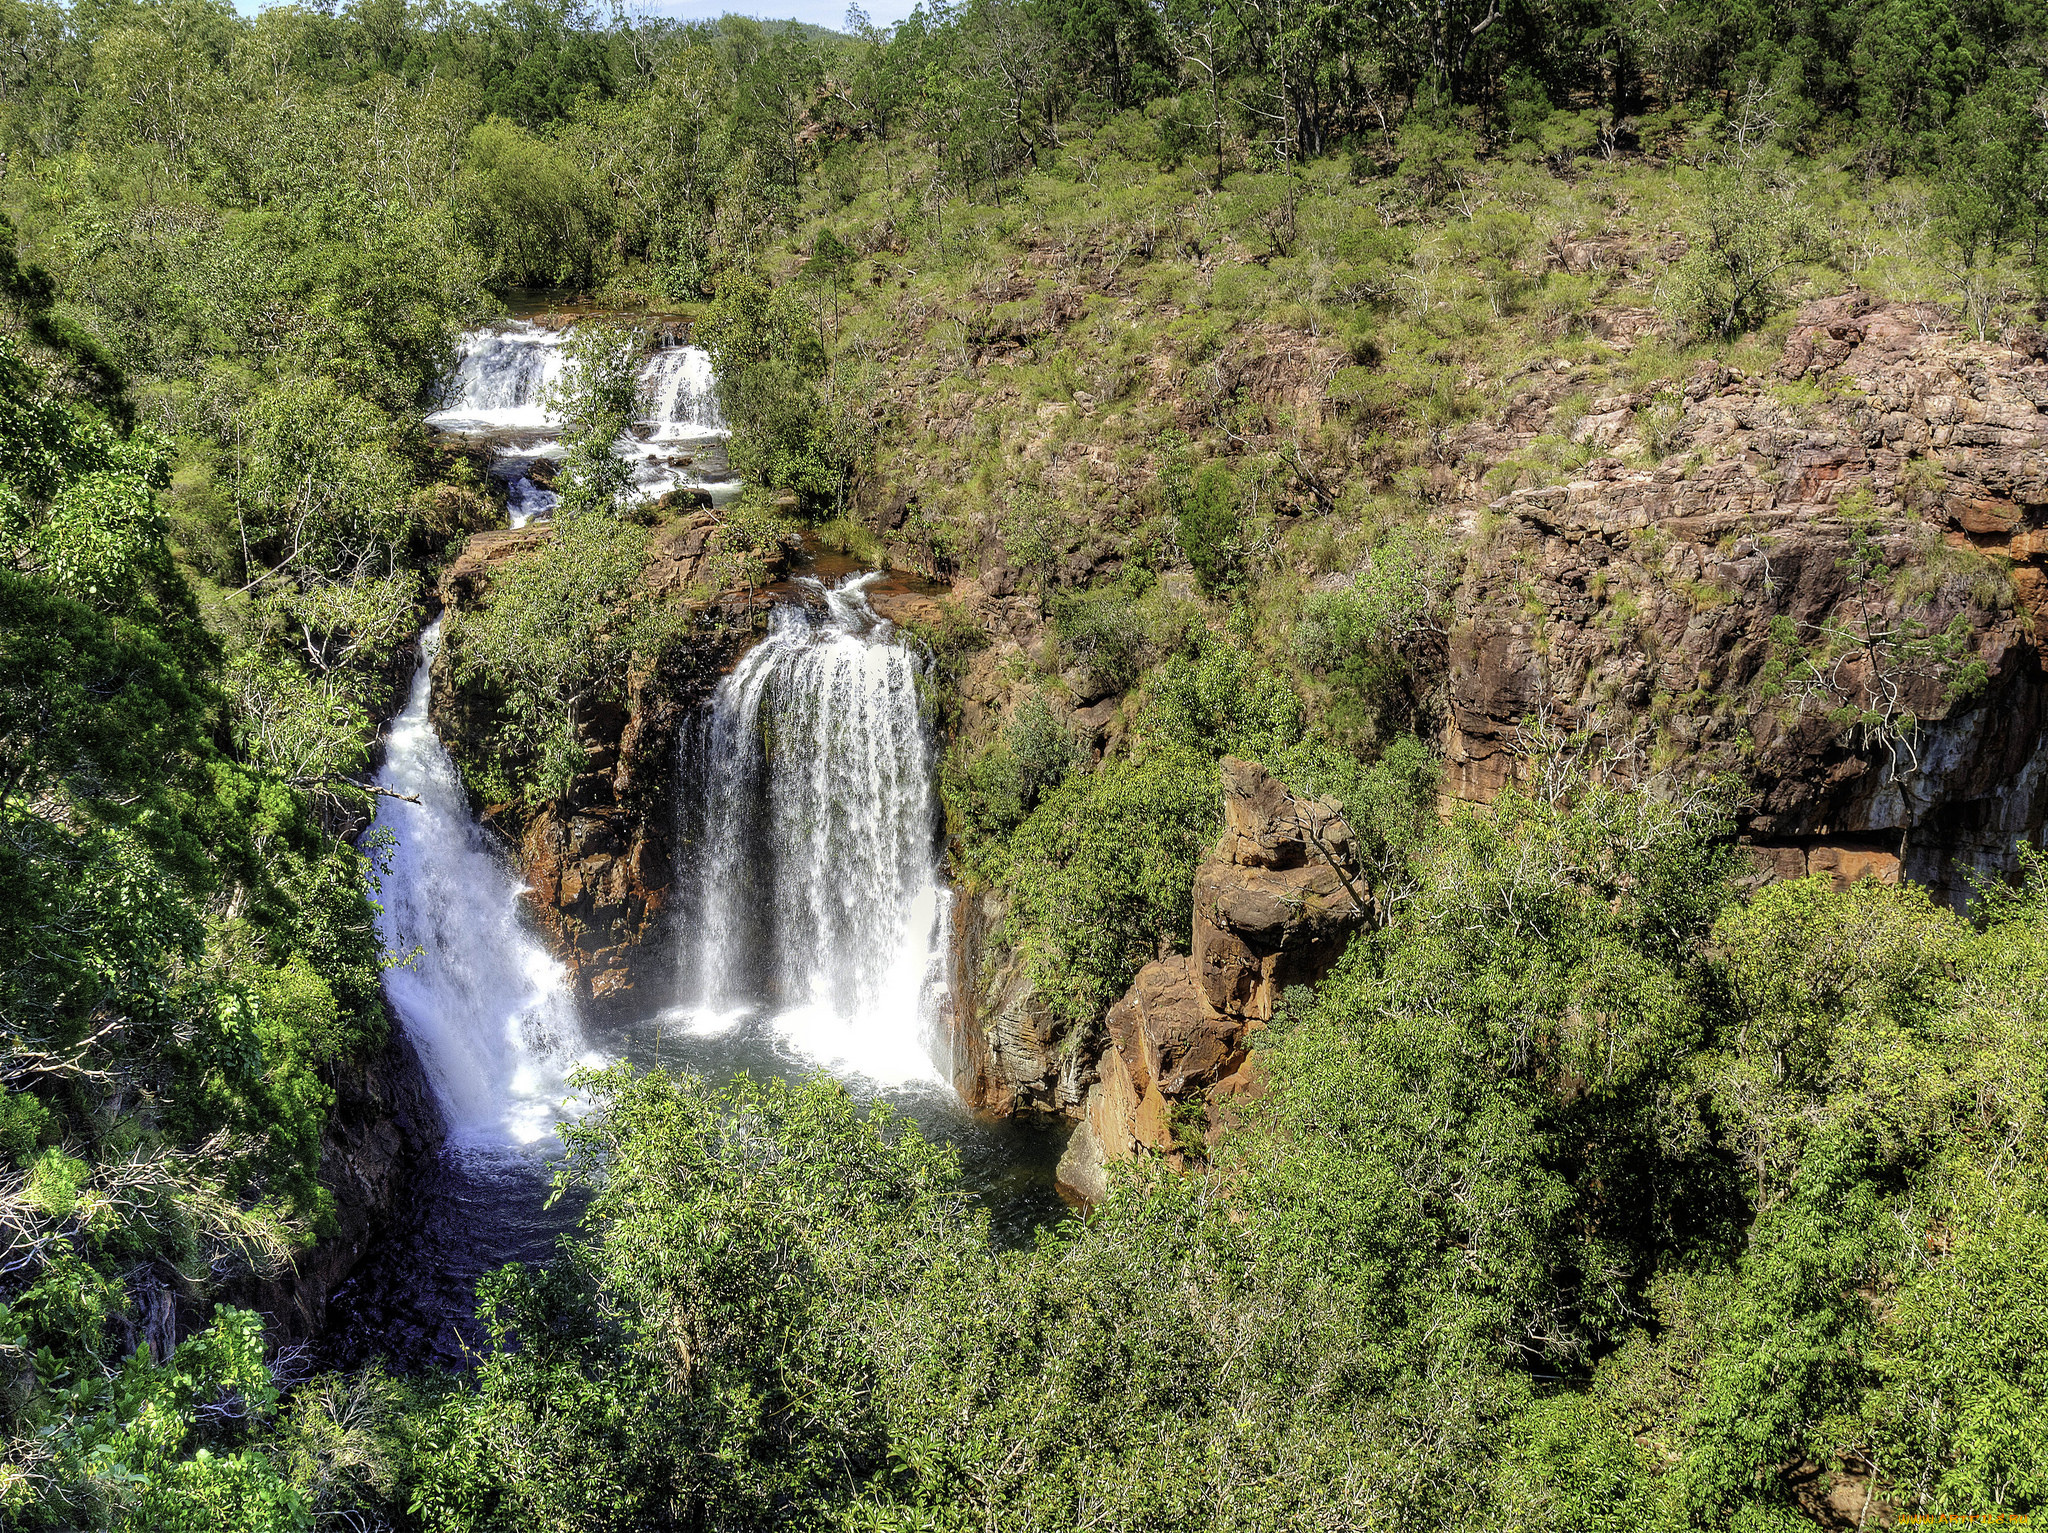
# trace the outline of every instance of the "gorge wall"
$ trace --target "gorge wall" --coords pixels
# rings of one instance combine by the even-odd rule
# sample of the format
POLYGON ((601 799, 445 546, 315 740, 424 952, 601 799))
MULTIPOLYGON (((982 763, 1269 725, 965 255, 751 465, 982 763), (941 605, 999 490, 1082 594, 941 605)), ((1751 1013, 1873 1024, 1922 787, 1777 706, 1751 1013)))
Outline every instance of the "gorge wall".
MULTIPOLYGON (((2011 870, 2016 840, 2041 838, 2048 688, 2037 622, 2048 609, 2048 343, 2031 333, 1979 340, 1932 305, 1883 303, 1853 292, 1806 306, 1774 366, 1754 375, 1703 361, 1674 385, 1587 399, 1580 368, 1543 360, 1505 390, 1503 409, 1452 432, 1431 473, 1454 576, 1439 628, 1418 643, 1438 656, 1434 692, 1446 805, 1483 804, 1527 770, 1538 728, 1580 738, 1618 778, 1669 787, 1723 776, 1734 784, 1738 830, 1762 877, 1909 878, 1961 903, 1973 874, 2011 870), (1575 466, 1560 474, 1542 465, 1561 445, 1575 466)), ((1222 1003, 1199 987, 1209 948, 1198 920, 1192 954, 1149 964, 1089 1048, 1068 1049, 996 937, 1004 911, 999 893, 963 900, 956 928, 956 1034, 963 1094, 984 1110, 1053 1113, 1081 1120, 1066 1179, 1083 1196, 1099 1183, 1099 1163, 1140 1144, 1170 1150, 1171 1073, 1151 1037, 1189 1035, 1190 1019, 1222 1017, 1222 1003)), ((1008 678, 1049 641, 1044 600, 1024 591, 999 561, 955 589, 990 641, 959 683, 967 728, 985 727, 1015 704, 1008 678)), ((1126 725, 1120 698, 1072 687, 1072 727, 1095 753, 1114 748, 1126 725)), ((1658 321, 1634 310, 1594 327, 1621 354, 1658 321)), ((1225 780, 1234 825, 1244 795, 1225 780)))
POLYGON ((1740 827, 1771 875, 1906 876, 1960 897, 1966 870, 2011 868, 2016 838, 2040 834, 2044 677, 2035 624, 2047 607, 2048 498, 2039 452, 2048 437, 2048 369, 2032 336, 2010 345, 1970 338, 1931 305, 1883 304, 1853 293, 1807 306, 1798 316, 1778 367, 1757 377, 1698 363, 1678 396, 1598 398, 1576 423, 1562 422, 1555 378, 1537 376, 1505 420, 1475 433, 1466 450, 1500 463, 1560 426, 1602 450, 1567 480, 1449 506, 1468 553, 1446 645, 1445 790, 1457 800, 1485 802, 1515 775, 1526 720, 1537 717, 1627 748, 1620 770, 1665 781, 1726 772, 1740 782, 1740 827), (1799 689, 1800 660, 1818 658, 1799 689))
MULTIPOLYGON (((721 672, 760 629, 771 597, 767 591, 728 591, 708 600, 683 594, 700 587, 721 531, 715 514, 697 509, 656 526, 642 583, 652 596, 681 604, 691 617, 686 633, 656 655, 636 657, 622 700, 599 699, 580 708, 575 721, 586 764, 564 795, 540 805, 485 804, 482 816, 514 847, 535 916, 569 973, 577 1000, 598 1015, 633 1007, 643 958, 669 904, 676 867, 673 791, 677 732, 688 713, 708 696, 721 672)), ((475 535, 442 576, 438 593, 446 609, 458 613, 483 601, 495 568, 552 538, 553 528, 544 523, 475 535)), ((432 718, 457 760, 481 748, 492 705, 454 673, 444 654, 435 669, 432 718)))
MULTIPOLYGON (((2048 696, 2035 620, 2048 606, 2048 478, 2041 472, 2048 345, 2030 334, 1979 340, 1932 306, 1879 302, 1852 292, 1802 309, 1774 366, 1747 375, 1715 361, 1635 391, 1589 394, 1584 364, 1540 359, 1497 385, 1498 409, 1448 431, 1428 472, 1427 495, 1455 572, 1437 626, 1415 646, 1431 668, 1427 706, 1443 757, 1445 805, 1485 803, 1526 769, 1535 725, 1580 736, 1612 775, 1652 785, 1732 779, 1740 834, 1763 876, 1908 877, 1961 900, 1971 871, 2011 868, 2014 842, 2048 822, 2042 763, 2048 696)), ((1252 805, 1273 788, 1227 779, 1225 845, 1205 865, 1191 955, 1159 958, 1080 1046, 1062 1038, 999 938, 1006 910, 999 890, 962 890, 953 917, 952 1073, 976 1109, 1066 1117, 1082 1124, 1066 1180, 1080 1196, 1096 1195, 1103 1165, 1141 1145, 1172 1150, 1174 1109, 1236 1076, 1247 1036, 1270 1015, 1271 989, 1318 970, 1329 935, 1240 924, 1261 878, 1335 876, 1293 842, 1277 863, 1253 855, 1252 805)), ((563 799, 534 811, 498 806, 489 813, 517 845, 536 908, 586 1004, 624 1006, 675 876, 670 787, 676 728, 757 629, 760 599, 728 595, 705 611, 701 636, 635 671, 626 700, 579 719, 589 767, 563 799)), ((1032 588, 995 534, 955 556, 949 605, 980 631, 980 648, 952 675, 950 703, 968 733, 992 730, 1047 670, 1051 584, 1032 588)), ((1074 669, 1061 674, 1066 722, 1091 757, 1119 749, 1131 719, 1122 693, 1074 669)), ((718 519, 705 511, 662 524, 647 581, 675 595, 697 580, 718 519)), ((478 601, 494 565, 550 535, 544 526, 477 535, 441 583, 451 608, 478 601)), ((1596 315, 1592 336, 1621 359, 1660 323, 1650 310, 1596 315)), ((1118 566, 1114 539, 1070 551, 1058 579, 1086 581, 1118 566)), ((943 489, 930 484, 868 512, 887 536, 943 489)), ((445 739, 464 738, 466 700, 443 676, 434 705, 445 739)), ((1320 353, 1281 373, 1293 394, 1329 369, 1320 353)), ((899 542, 891 557, 941 573, 938 563, 899 542)), ((919 596, 914 617, 935 621, 938 606, 919 596)), ((1169 567, 1161 579, 1191 594, 1186 575, 1169 567)))
POLYGON ((279 1275, 246 1280, 223 1298, 264 1313, 274 1340, 297 1343, 318 1337, 325 1329, 328 1297, 357 1267, 380 1231, 391 1222, 443 1140, 442 1117, 414 1047, 396 1017, 389 1017, 386 1046, 372 1059, 339 1065, 332 1081, 337 1100, 321 1141, 321 1182, 333 1196, 333 1228, 279 1275))

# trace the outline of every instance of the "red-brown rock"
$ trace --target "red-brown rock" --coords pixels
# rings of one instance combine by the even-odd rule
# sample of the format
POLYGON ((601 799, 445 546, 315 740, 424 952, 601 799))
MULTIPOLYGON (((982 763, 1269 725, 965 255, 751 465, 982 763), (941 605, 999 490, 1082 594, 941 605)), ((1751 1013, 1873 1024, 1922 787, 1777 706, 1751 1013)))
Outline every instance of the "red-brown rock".
POLYGON ((1221 769, 1225 796, 1225 828, 1216 848, 1196 873, 1192 953, 1148 963, 1105 1018, 1103 1047, 1058 1175, 1061 1187, 1081 1201, 1099 1201, 1107 1192, 1109 1167, 1144 1150, 1172 1151, 1175 1104, 1200 1101, 1214 1089, 1240 1094, 1255 1087, 1245 1040, 1272 1018, 1282 988, 1321 977, 1365 915, 1350 829, 1331 805, 1299 799, 1256 764, 1226 758, 1221 769))

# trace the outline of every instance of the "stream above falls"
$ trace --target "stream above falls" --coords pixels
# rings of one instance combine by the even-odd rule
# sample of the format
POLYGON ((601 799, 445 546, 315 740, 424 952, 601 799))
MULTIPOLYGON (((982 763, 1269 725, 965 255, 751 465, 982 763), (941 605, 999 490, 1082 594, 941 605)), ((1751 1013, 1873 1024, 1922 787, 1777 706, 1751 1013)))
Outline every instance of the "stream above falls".
MULTIPOLYGON (((493 476, 504 484, 510 524, 516 528, 553 510, 552 472, 562 457, 561 421, 550 396, 566 371, 569 331, 547 318, 511 317, 464 334, 438 409, 426 416, 426 423, 446 433, 482 443, 490 455, 493 476)), ((717 400, 709 353, 665 330, 641 366, 641 417, 614 445, 631 466, 634 488, 649 500, 672 491, 700 491, 721 505, 741 488, 726 464, 726 428, 717 400)))

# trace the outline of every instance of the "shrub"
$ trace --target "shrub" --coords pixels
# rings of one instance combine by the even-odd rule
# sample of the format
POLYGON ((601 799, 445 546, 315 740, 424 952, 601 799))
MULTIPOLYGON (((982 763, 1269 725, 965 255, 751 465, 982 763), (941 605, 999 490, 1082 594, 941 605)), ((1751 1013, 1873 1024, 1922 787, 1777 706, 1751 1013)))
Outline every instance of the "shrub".
POLYGON ((944 792, 955 830, 963 838, 969 867, 987 877, 1000 869, 1002 842, 1030 815, 1042 798, 1082 764, 1084 756, 1068 722, 1035 695, 1022 703, 998 735, 961 767, 950 766, 944 792))
POLYGON ((1176 529, 1180 549, 1193 569, 1200 587, 1206 594, 1217 595, 1235 584, 1239 578, 1241 554, 1239 494, 1235 478, 1227 465, 1212 461, 1197 470, 1177 510, 1176 529))
POLYGON ((1115 588, 1057 597, 1052 604, 1051 620, 1063 643, 1100 689, 1116 693, 1128 692, 1136 683, 1143 670, 1147 644, 1146 625, 1134 606, 1128 588, 1115 588))
POLYGON ((1051 792, 1016 833, 1006 885, 1014 898, 1007 933, 1021 952, 1033 985, 1053 1016, 1071 1027, 1093 1023, 1126 986, 1137 969, 1163 949, 1185 949, 1191 936, 1193 871, 1221 824, 1221 792, 1213 757, 1177 744, 1157 750, 1140 762, 1112 759, 1093 775, 1070 779, 1051 792))
POLYGON ((1728 339, 1757 327, 1784 304, 1790 270, 1811 255, 1812 240, 1805 211, 1790 188, 1777 183, 1758 166, 1720 168, 1705 175, 1690 247, 1672 274, 1664 298, 1671 312, 1693 332, 1728 339))
POLYGON ((576 708, 586 700, 619 693, 644 613, 635 596, 648 542, 645 530, 598 513, 586 513, 558 526, 554 536, 532 555, 506 564, 494 578, 482 609, 461 616, 448 636, 458 673, 490 681, 503 697, 497 726, 502 744, 528 765, 523 786, 532 803, 559 796, 583 767, 583 755, 576 736, 576 708))

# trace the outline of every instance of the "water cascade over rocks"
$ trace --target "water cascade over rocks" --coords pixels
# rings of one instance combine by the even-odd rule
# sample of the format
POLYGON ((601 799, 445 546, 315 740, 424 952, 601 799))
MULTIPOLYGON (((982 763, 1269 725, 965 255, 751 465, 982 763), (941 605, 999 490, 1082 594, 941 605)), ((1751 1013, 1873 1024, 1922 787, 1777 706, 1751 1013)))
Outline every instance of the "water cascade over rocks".
POLYGON ((717 402, 709 354, 700 347, 682 345, 665 347, 652 354, 642 374, 643 397, 649 402, 648 420, 658 440, 668 440, 724 434, 726 427, 717 402))
MULTIPOLYGON (((429 424, 454 434, 490 439, 495 446, 496 473, 506 485, 511 525, 517 527, 552 510, 557 498, 537 466, 561 454, 560 418, 551 408, 549 391, 566 373, 568 332, 514 319, 467 333, 459 344, 456 368, 444 388, 442 407, 425 418, 429 424)), ((664 344, 648 354, 639 373, 643 416, 617 446, 632 461, 635 488, 649 499, 678 488, 704 489, 715 496, 732 487, 725 474, 723 442, 727 431, 718 406, 709 354, 695 345, 664 344)))
POLYGON ((392 726, 380 786, 417 799, 382 798, 376 826, 393 837, 388 871, 381 881, 381 934, 389 950, 412 961, 386 971, 386 993, 417 1048, 457 1144, 509 1147, 551 1138, 569 1091, 566 1074, 587 1055, 561 966, 520 923, 520 885, 472 817, 454 766, 429 721, 430 665, 439 641, 439 621, 426 632, 407 704, 392 726))
POLYGON ((442 409, 427 418, 430 423, 449 430, 472 432, 547 430, 557 423, 546 407, 548 389, 560 379, 565 364, 564 333, 521 322, 466 333, 459 345, 456 370, 446 389, 442 409))
MULTIPOLYGON (((921 706, 922 662, 870 605, 868 573, 776 605, 768 628, 679 735, 677 920, 670 931, 684 1003, 652 1016, 606 1024, 596 1052, 576 1014, 561 965, 521 923, 521 884, 480 826, 429 717, 430 675, 440 624, 428 630, 406 707, 392 723, 380 786, 419 800, 383 799, 377 825, 394 839, 381 889, 383 939, 393 952, 417 956, 384 976, 390 1004, 418 1051, 448 1120, 449 1147, 354 1275, 333 1294, 322 1365, 352 1367, 384 1355, 400 1364, 466 1366, 485 1343, 472 1318, 478 1279, 509 1261, 543 1261, 575 1216, 574 1202, 547 1204, 546 1154, 569 1107, 571 1069, 607 1056, 721 1077, 833 1071, 863 1096, 886 1095, 959 1150, 968 1181, 989 1200, 999 1239, 1022 1240, 1062 1211, 1051 1180, 1059 1136, 1033 1124, 978 1122, 962 1106, 936 1057, 947 975, 949 898, 940 869, 935 744, 921 706)), ((516 324, 470 339, 439 425, 488 431, 517 518, 521 487, 507 470, 545 457, 555 444, 510 433, 549 425, 536 400, 560 362, 557 336, 516 324)), ((643 459, 663 442, 719 430, 707 359, 692 348, 666 347, 651 356, 644 397, 659 419, 634 438, 643 459)))
POLYGON ((700 783, 682 838, 696 847, 694 906, 682 946, 685 1027, 699 1036, 718 1036, 750 1020, 765 1020, 782 1048, 813 1064, 881 1086, 944 1085, 948 1076, 934 1061, 937 1012, 945 991, 947 895, 939 868, 934 746, 919 698, 921 660, 870 607, 865 591, 878 577, 869 573, 828 587, 803 580, 820 605, 789 602, 774 609, 769 633, 720 684, 699 723, 682 741, 684 781, 700 783))

